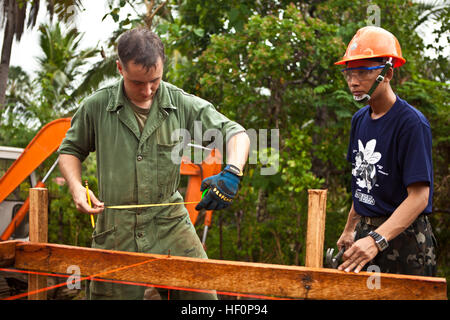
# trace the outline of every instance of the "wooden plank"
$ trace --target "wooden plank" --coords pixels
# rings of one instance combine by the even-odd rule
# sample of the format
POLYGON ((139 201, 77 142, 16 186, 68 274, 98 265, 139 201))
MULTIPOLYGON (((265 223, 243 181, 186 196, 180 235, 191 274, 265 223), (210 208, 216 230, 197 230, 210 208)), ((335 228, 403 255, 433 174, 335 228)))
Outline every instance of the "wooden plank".
MULTIPOLYGON (((30 191, 29 233, 30 242, 48 242, 48 190, 45 188, 31 188, 30 191)), ((47 287, 47 276, 34 275, 30 274, 28 277, 28 291, 30 292, 47 287)), ((35 294, 31 294, 28 296, 28 300, 46 300, 48 292, 44 291, 35 294)))
POLYGON ((9 267, 14 265, 15 256, 15 252, 16 246, 19 243, 23 243, 19 240, 8 240, 10 241, 6 241, 0 242, 0 267, 9 267))
POLYGON ((327 190, 310 189, 308 192, 308 219, 307 224, 306 247, 305 267, 319 268, 323 267, 323 260, 325 225, 326 210, 327 190))
POLYGON ((446 280, 441 278, 386 274, 379 274, 379 289, 369 289, 368 282, 375 276, 373 273, 361 272, 357 274, 330 269, 243 262, 199 259, 183 257, 104 250, 43 243, 39 244, 23 243, 16 246, 15 268, 49 272, 66 273, 69 266, 75 265, 79 267, 82 276, 95 276, 101 278, 146 283, 169 286, 284 297, 315 299, 366 299, 370 300, 383 299, 446 299, 446 280))

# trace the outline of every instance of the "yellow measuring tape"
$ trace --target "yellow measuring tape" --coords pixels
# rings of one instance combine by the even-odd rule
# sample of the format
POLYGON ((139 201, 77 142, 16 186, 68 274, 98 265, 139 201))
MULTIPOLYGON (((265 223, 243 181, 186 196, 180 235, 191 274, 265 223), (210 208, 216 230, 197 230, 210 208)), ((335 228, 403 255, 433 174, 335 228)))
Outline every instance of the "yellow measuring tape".
MULTIPOLYGON (((121 205, 105 206, 105 208, 114 209, 124 209, 143 208, 150 207, 163 206, 180 205, 191 204, 195 204, 201 202, 199 201, 195 201, 191 202, 184 202, 168 203, 150 204, 130 205, 121 205)), ((204 195, 209 191, 209 187, 208 189, 204 190, 201 197, 203 200, 204 195)))
POLYGON ((160 206, 164 206, 179 205, 192 204, 199 203, 199 201, 195 201, 191 202, 185 202, 167 203, 151 204, 125 205, 121 205, 105 206, 105 208, 114 209, 125 209, 140 208, 153 207, 160 206))

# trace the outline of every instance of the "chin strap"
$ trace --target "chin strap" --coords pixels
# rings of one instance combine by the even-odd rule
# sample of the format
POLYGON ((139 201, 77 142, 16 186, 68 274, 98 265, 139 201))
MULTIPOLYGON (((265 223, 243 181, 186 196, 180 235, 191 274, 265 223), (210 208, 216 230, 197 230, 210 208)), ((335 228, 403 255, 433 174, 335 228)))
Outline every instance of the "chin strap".
POLYGON ((384 67, 381 72, 378 76, 370 89, 367 94, 365 94, 361 96, 353 96, 354 100, 355 100, 361 103, 366 103, 370 100, 371 96, 378 86, 384 79, 384 77, 387 72, 393 65, 392 61, 392 57, 391 56, 387 62, 386 62, 384 67))

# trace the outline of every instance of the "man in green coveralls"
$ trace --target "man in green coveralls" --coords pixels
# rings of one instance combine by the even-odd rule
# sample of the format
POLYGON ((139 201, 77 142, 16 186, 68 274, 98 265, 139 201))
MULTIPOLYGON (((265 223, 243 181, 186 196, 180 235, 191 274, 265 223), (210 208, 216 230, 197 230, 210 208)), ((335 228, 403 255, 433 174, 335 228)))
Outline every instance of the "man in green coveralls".
MULTIPOLYGON (((98 214, 91 247, 105 249, 160 254, 167 254, 201 258, 208 258, 198 237, 184 205, 150 207, 141 209, 111 209, 104 206, 117 205, 172 203, 185 201, 177 190, 180 180, 180 163, 173 160, 174 150, 180 150, 181 138, 172 142, 173 133, 184 128, 194 137, 194 128, 201 124, 202 130, 215 129, 225 138, 227 164, 222 172, 203 181, 201 190, 210 189, 195 209, 217 210, 227 207, 236 195, 248 154, 250 141, 243 127, 227 118, 216 110, 211 103, 189 94, 162 80, 165 55, 163 44, 157 35, 147 29, 137 28, 126 32, 119 38, 117 68, 122 77, 119 82, 99 90, 85 100, 73 117, 71 126, 59 149, 60 169, 67 182, 75 204, 79 211, 89 214, 98 214), (85 189, 81 179, 81 164, 90 152, 96 151, 99 197, 90 192, 93 209, 89 206, 85 189)), ((94 281, 88 287, 88 299, 143 299, 145 287, 94 281)), ((175 291, 170 295, 170 299, 217 299, 216 294, 175 291)))

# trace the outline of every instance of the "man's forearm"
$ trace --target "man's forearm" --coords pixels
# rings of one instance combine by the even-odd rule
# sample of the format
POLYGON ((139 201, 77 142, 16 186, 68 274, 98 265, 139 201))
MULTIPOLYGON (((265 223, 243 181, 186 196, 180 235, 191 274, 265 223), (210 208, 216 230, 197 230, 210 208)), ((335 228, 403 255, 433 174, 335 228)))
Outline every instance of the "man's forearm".
POLYGON ((396 237, 413 223, 417 217, 421 214, 427 205, 429 192, 429 186, 422 184, 416 184, 408 188, 408 196, 385 222, 378 228, 375 231, 386 238, 388 242, 396 237))
POLYGON ((360 220, 360 216, 358 215, 354 209, 354 206, 352 201, 352 205, 348 215, 347 221, 345 226, 344 229, 345 232, 354 232, 357 224, 360 220))
POLYGON ((228 140, 227 147, 227 163, 235 166, 242 170, 247 162, 249 152, 250 144, 250 140, 248 136, 244 131, 233 136, 228 140))
POLYGON ((81 176, 81 169, 82 171, 81 161, 76 157, 72 155, 64 154, 59 155, 59 168, 61 173, 65 179, 67 183, 72 194, 74 190, 75 190, 77 186, 82 185, 81 176))

